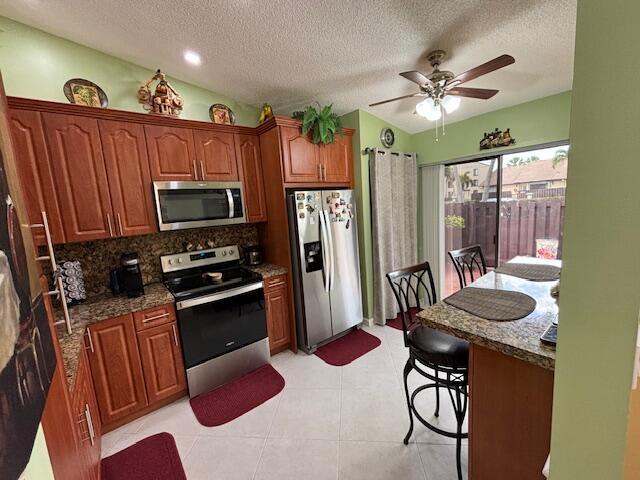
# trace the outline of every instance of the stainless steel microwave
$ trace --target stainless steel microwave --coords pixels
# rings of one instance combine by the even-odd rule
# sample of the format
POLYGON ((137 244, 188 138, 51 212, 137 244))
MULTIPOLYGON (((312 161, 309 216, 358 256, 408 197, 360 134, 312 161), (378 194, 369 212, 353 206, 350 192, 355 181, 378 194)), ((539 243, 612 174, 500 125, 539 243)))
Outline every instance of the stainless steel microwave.
POLYGON ((161 231, 245 223, 243 195, 241 182, 209 182, 187 181, 170 181, 166 182, 153 182, 154 191, 159 227, 161 231))

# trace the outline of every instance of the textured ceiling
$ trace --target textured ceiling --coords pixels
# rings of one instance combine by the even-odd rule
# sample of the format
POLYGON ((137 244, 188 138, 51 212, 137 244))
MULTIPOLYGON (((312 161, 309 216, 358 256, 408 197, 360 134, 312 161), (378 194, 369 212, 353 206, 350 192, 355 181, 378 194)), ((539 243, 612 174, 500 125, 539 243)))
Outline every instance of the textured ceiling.
POLYGON ((227 0, 223 1, 147 0, 0 0, 0 14, 43 30, 152 69, 160 66, 170 75, 251 104, 271 103, 277 113, 289 113, 313 101, 332 102, 339 114, 362 108, 410 132, 432 128, 433 124, 412 114, 416 98, 370 108, 369 103, 413 92, 412 84, 397 75, 402 71, 417 69, 427 72, 431 70, 424 59, 426 53, 434 48, 446 49, 450 55, 441 68, 459 73, 506 52, 516 58, 515 64, 471 82, 467 86, 501 89, 491 101, 464 99, 460 109, 447 120, 454 121, 570 89, 572 82, 576 0, 442 0, 422 1, 400 0, 362 1, 312 0, 227 0), (187 65, 181 56, 186 48, 201 53, 203 64, 198 67, 187 65))

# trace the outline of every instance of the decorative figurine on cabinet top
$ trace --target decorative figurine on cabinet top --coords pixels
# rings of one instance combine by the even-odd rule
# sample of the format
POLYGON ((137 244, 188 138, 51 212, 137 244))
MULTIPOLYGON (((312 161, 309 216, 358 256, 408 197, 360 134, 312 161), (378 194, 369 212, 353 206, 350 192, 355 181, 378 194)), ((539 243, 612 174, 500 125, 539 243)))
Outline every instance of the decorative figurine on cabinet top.
POLYGON ((158 69, 153 77, 145 84, 138 89, 137 95, 139 103, 143 104, 143 108, 151 113, 169 116, 178 116, 182 109, 184 102, 182 98, 168 82, 165 78, 165 74, 158 69), (159 80, 152 95, 150 85, 154 80, 159 80))

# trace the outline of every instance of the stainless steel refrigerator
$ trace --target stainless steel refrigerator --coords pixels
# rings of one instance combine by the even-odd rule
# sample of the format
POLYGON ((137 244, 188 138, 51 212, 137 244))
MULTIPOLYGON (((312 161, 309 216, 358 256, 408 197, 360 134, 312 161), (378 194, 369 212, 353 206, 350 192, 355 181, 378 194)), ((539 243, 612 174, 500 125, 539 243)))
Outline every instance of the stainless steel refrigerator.
POLYGON ((311 190, 307 191, 289 191, 288 196, 290 239, 293 261, 293 278, 298 339, 298 347, 311 354, 321 345, 362 323, 362 313, 355 194, 352 190, 311 190))

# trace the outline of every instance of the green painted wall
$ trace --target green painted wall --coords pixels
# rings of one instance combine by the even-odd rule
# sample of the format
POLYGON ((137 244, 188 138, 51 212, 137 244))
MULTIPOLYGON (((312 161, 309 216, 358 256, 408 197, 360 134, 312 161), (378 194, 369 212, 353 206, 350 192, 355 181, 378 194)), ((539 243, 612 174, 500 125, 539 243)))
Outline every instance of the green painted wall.
MULTIPOLYGON (((27 26, 0 16, 0 68, 8 95, 64 102, 68 102, 62 91, 64 83, 71 78, 84 78, 99 84, 108 96, 110 108, 139 112, 144 112, 136 97, 136 90, 153 75, 153 71, 127 62, 95 50, 27 26)), ((225 103, 235 112, 237 125, 256 126, 260 108, 235 101, 227 97, 169 77, 170 81, 186 102, 180 118, 209 121, 208 108, 212 103, 225 103)))
POLYGON ((53 480, 54 477, 43 431, 40 425, 34 444, 30 460, 20 478, 26 480, 53 480))
POLYGON ((369 155, 364 153, 365 147, 374 147, 383 148, 380 138, 381 129, 388 127, 393 129, 395 133, 395 142, 391 150, 405 152, 412 152, 411 138, 409 134, 397 127, 367 112, 361 110, 357 110, 341 117, 345 127, 356 128, 356 133, 353 139, 355 187, 358 209, 357 213, 359 241, 361 278, 363 302, 363 313, 365 318, 373 318, 373 268, 371 208, 369 177, 369 155))
MULTIPOLYGON (((430 163, 451 160, 480 153, 478 146, 484 132, 493 131, 496 127, 502 129, 509 128, 517 143, 515 147, 533 146, 554 141, 561 141, 569 138, 569 119, 571 99, 571 91, 562 93, 480 115, 444 126, 446 135, 440 135, 438 141, 435 140, 435 133, 433 129, 411 135, 412 149, 418 153, 418 163, 430 163)), ((486 151, 492 153, 507 149, 502 148, 486 151)), ((464 99, 461 108, 464 108, 464 101, 474 101, 464 99)))
POLYGON ((640 39, 637 21, 640 16, 640 3, 623 0, 581 0, 578 4, 574 82, 572 98, 570 167, 568 173, 560 305, 560 319, 555 382, 551 460, 551 480, 577 479, 584 480, 622 479, 622 473, 633 359, 640 306, 638 283, 640 258, 634 251, 640 238, 640 160, 640 136, 637 129, 640 124, 640 53, 637 47, 640 39), (611 71, 621 80, 611 89, 611 71))

